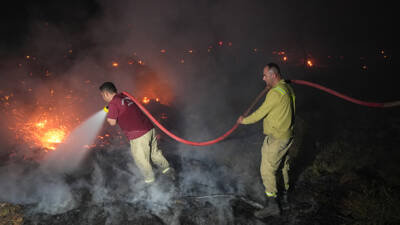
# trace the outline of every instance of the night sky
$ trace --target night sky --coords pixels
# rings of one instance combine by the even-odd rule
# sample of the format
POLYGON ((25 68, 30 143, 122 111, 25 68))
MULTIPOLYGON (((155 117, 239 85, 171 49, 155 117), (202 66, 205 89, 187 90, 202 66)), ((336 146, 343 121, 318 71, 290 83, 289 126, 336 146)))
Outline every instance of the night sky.
MULTIPOLYGON (((91 121, 100 127, 98 136, 93 132, 93 143, 87 143, 80 159, 85 160, 76 173, 63 173, 43 167, 43 158, 49 155, 88 118, 103 112, 104 103, 98 88, 106 80, 115 83, 119 91, 127 91, 141 101, 158 120, 179 137, 198 142, 212 140, 229 130, 265 86, 261 70, 267 63, 274 62, 280 65, 283 79, 304 80, 317 83, 354 98, 371 102, 390 102, 400 100, 398 88, 394 48, 395 16, 394 5, 386 2, 308 0, 304 1, 228 0, 115 0, 35 0, 9 1, 0 6, 0 209, 3 217, 3 201, 29 208, 24 215, 28 220, 27 224, 103 224, 119 224, 129 220, 134 224, 150 224, 149 218, 168 224, 226 224, 262 224, 250 215, 256 208, 242 201, 241 195, 262 203, 265 193, 260 177, 260 151, 264 138, 261 122, 248 126, 241 125, 224 141, 205 147, 195 147, 181 144, 159 132, 160 147, 179 175, 179 196, 186 199, 177 205, 175 193, 155 189, 151 196, 145 193, 142 180, 129 152, 129 142, 117 128, 91 121), (229 194, 229 198, 206 198, 202 195, 229 194), (49 139, 49 133, 58 139, 49 139)), ((270 224, 362 224, 370 220, 372 224, 399 224, 400 197, 399 142, 400 129, 399 108, 372 108, 354 104, 326 93, 292 82, 296 97, 295 143, 290 151, 293 162, 292 173, 296 200, 294 208, 276 222, 272 219, 270 224)), ((53 162, 62 169, 79 160, 72 158, 55 157, 53 162)), ((86 125, 80 136, 93 131, 94 124, 86 125)))
MULTIPOLYGON (((280 47, 302 45, 315 51, 345 51, 351 48, 360 51, 379 49, 392 49, 395 18, 392 4, 368 3, 364 1, 319 1, 315 0, 303 2, 295 1, 251 1, 241 4, 237 4, 238 1, 219 1, 203 1, 199 3, 195 1, 170 1, 170 7, 165 10, 170 10, 165 19, 169 21, 168 28, 179 34, 196 33, 197 27, 200 33, 205 29, 210 33, 212 38, 238 40, 244 45, 249 42, 255 45, 268 41, 272 45, 280 47), (280 42, 270 38, 271 36, 279 37, 280 42), (239 33, 241 37, 232 36, 239 33), (174 20, 168 20, 169 15, 174 20), (239 29, 244 32, 235 31, 239 29)), ((1 8, 1 45, 0 51, 2 55, 21 50, 29 44, 29 40, 35 33, 34 24, 40 22, 52 24, 63 31, 66 39, 75 37, 91 28, 91 21, 101 20, 114 4, 117 9, 131 1, 120 1, 110 4, 105 4, 105 1, 96 1, 90 0, 48 1, 13 1, 1 8)), ((157 1, 151 1, 142 10, 164 10, 159 8, 157 1)), ((132 21, 132 23, 145 23, 152 20, 150 11, 150 17, 141 16, 142 21, 132 21)), ((213 40, 203 38, 204 45, 213 40)), ((114 18, 118 21, 120 16, 115 13, 114 18)), ((151 21, 148 29, 151 29, 151 21)))

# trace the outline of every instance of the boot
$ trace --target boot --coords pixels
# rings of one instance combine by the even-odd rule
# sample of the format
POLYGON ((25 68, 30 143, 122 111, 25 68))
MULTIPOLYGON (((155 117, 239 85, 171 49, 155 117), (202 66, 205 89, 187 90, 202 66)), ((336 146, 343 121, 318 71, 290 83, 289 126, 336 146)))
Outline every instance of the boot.
POLYGON ((284 191, 282 194, 281 199, 280 201, 282 210, 289 210, 290 208, 290 203, 288 198, 288 194, 287 191, 284 191))
POLYGON ((280 215, 281 211, 276 197, 267 197, 267 201, 266 206, 262 209, 254 213, 254 216, 260 219, 267 218, 265 217, 272 216, 276 216, 280 215))
POLYGON ((173 181, 173 182, 177 180, 176 179, 175 170, 171 167, 164 173, 163 174, 165 175, 173 181))

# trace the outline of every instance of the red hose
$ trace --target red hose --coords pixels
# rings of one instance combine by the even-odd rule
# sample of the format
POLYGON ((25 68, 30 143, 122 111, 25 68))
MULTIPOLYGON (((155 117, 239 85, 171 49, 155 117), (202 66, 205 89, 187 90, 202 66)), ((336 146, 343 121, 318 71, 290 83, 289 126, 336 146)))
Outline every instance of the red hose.
POLYGON ((214 144, 223 140, 231 134, 239 125, 237 122, 230 130, 229 129, 226 133, 219 137, 213 140, 202 142, 195 142, 186 140, 179 137, 170 132, 153 117, 144 106, 142 106, 140 102, 136 100, 133 96, 126 92, 121 92, 125 95, 135 102, 135 103, 145 114, 151 121, 165 133, 169 136, 177 141, 188 145, 199 146, 205 146, 209 145, 214 144))
MULTIPOLYGON (((199 146, 205 146, 209 145, 214 144, 223 140, 229 136, 236 129, 240 125, 237 123, 229 130, 221 136, 213 140, 202 142, 195 142, 186 140, 179 137, 175 135, 168 130, 156 120, 140 102, 136 100, 133 96, 126 92, 123 92, 123 94, 130 98, 145 114, 151 121, 165 133, 169 136, 177 141, 188 145, 199 146)), ((400 101, 391 102, 385 103, 379 103, 362 101, 342 94, 337 92, 333 90, 318 84, 302 80, 287 80, 290 82, 297 84, 309 86, 316 88, 353 103, 365 106, 371 107, 375 107, 384 108, 389 107, 400 106, 400 101)), ((255 104, 264 94, 268 90, 264 89, 255 100, 247 111, 244 115, 245 117, 249 113, 251 109, 255 104)))
POLYGON ((326 92, 343 99, 353 103, 369 107, 375 107, 384 108, 398 106, 400 105, 400 101, 391 102, 383 103, 369 102, 363 101, 344 95, 333 90, 318 84, 302 80, 290 80, 288 81, 297 84, 309 86, 326 92))

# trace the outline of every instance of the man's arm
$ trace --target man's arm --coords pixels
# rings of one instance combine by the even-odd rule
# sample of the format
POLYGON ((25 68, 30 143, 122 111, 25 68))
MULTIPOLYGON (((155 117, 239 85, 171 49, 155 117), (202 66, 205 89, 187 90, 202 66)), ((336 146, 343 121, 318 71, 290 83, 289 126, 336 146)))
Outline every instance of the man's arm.
POLYGON ((109 107, 109 111, 107 115, 107 121, 111 126, 115 126, 117 124, 117 120, 119 113, 118 107, 113 103, 112 102, 107 106, 109 107))
POLYGON ((249 116, 242 119, 241 124, 250 124, 255 123, 264 118, 278 102, 279 94, 272 90, 270 90, 270 93, 268 93, 266 98, 262 105, 254 112, 250 115, 249 116))
POLYGON ((117 124, 117 120, 115 119, 107 118, 107 121, 111 126, 115 126, 117 124))

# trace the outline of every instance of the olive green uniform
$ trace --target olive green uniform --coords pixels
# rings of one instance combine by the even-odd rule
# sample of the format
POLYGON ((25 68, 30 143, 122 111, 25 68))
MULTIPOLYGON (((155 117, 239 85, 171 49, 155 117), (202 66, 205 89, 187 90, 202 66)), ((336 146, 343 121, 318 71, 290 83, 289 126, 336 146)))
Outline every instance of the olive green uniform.
POLYGON ((249 116, 243 119, 242 124, 251 124, 263 119, 263 131, 266 136, 262 148, 262 155, 260 171, 267 196, 271 197, 275 197, 277 193, 276 180, 276 173, 283 160, 282 173, 286 191, 289 187, 289 179, 288 175, 289 167, 289 159, 288 150, 292 144, 293 140, 293 132, 295 116, 295 95, 293 90, 290 85, 283 80, 280 80, 267 94, 264 102, 258 109, 249 116))

